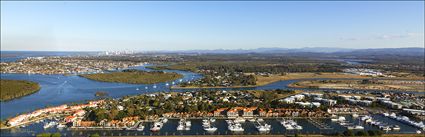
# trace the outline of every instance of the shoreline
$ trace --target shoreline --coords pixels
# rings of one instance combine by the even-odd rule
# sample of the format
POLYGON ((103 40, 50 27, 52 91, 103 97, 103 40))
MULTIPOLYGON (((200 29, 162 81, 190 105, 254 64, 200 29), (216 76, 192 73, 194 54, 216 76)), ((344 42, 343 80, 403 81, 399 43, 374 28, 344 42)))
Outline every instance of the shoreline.
MULTIPOLYGON (((380 85, 386 87, 387 87, 386 89, 376 89, 370 88, 372 89, 364 88, 359 88, 359 86, 347 87, 340 87, 336 86, 326 87, 321 87, 327 84, 341 84, 343 85, 348 83, 339 82, 341 83, 316 83, 318 87, 319 88, 309 88, 309 86, 317 86, 314 84, 309 84, 299 85, 295 85, 296 83, 305 82, 315 82, 319 80, 300 80, 302 81, 295 82, 287 85, 287 87, 292 88, 308 89, 327 90, 331 89, 332 90, 368 90, 387 91, 394 91, 413 92, 425 92, 425 90, 423 89, 411 89, 413 90, 405 89, 388 89, 388 87, 389 86, 399 86, 397 85, 393 85, 389 84, 385 85, 386 84, 380 85)), ((399 81, 403 81, 403 80, 397 79, 375 79, 378 80, 399 81)), ((406 81, 422 81, 420 80, 415 80, 409 79, 411 80, 405 80, 406 81)), ((357 79, 351 79, 347 81, 355 81, 359 79, 357 79)), ((370 87, 379 86, 379 85, 369 85, 370 87)), ((420 86, 422 85, 418 85, 416 86, 420 86)))
MULTIPOLYGON (((217 89, 236 88, 254 88, 271 84, 276 82, 293 80, 297 80, 304 81, 321 79, 332 80, 345 80, 343 79, 350 80, 359 80, 368 79, 387 80, 400 80, 419 81, 425 81, 425 79, 420 79, 402 78, 372 78, 368 77, 370 78, 307 78, 287 79, 271 81, 271 82, 248 86, 231 86, 227 87, 221 86, 213 86, 215 87, 209 86, 203 87, 191 86, 185 87, 173 86, 169 88, 172 89, 217 89)), ((306 89, 306 88, 290 86, 294 83, 288 84, 289 89, 290 88, 295 88, 306 89)), ((356 90, 369 90, 367 89, 353 89, 356 90)), ((352 89, 339 89, 342 90, 354 90, 352 89)), ((425 91, 414 91, 417 92, 425 92, 425 91)), ((384 91, 391 91, 389 90, 381 90, 384 91)), ((407 91, 408 93, 408 90, 404 90, 402 91, 407 91)), ((376 90, 374 89, 369 89, 372 90, 376 90)), ((317 89, 320 90, 320 89, 321 88, 317 89)), ((378 90, 380 89, 375 89, 378 90)))

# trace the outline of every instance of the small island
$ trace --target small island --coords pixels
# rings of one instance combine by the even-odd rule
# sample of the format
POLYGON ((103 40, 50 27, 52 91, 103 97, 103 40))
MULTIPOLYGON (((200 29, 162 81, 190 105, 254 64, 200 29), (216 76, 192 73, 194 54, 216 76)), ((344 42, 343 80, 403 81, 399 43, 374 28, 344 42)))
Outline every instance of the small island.
POLYGON ((80 75, 80 76, 93 80, 105 82, 115 82, 133 84, 151 84, 169 81, 175 80, 183 77, 183 76, 177 73, 171 72, 155 71, 151 71, 151 72, 132 69, 127 69, 129 70, 124 70, 121 72, 102 73, 92 74, 84 74, 80 75))
POLYGON ((9 80, 1 79, 0 82, 1 91, 0 89, 1 96, 0 101, 5 101, 24 96, 34 93, 40 90, 40 87, 38 83, 30 81, 22 80, 9 80))

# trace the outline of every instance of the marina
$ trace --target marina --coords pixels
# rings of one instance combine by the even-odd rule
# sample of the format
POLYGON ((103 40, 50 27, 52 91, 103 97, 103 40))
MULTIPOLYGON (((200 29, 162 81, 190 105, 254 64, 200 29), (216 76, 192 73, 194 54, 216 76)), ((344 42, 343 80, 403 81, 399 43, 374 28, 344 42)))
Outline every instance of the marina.
MULTIPOLYGON (((136 135, 209 135, 248 134, 275 134, 292 135, 296 133, 301 134, 332 134, 339 131, 341 133, 348 128, 339 125, 327 118, 311 118, 307 119, 303 118, 292 119, 286 118, 264 118, 261 123, 260 120, 240 122, 241 121, 236 122, 235 119, 209 119, 203 118, 169 119, 163 118, 156 121, 149 121, 139 122, 135 124, 136 130, 132 129, 118 128, 85 128, 73 129, 68 127, 62 128, 57 128, 58 125, 47 128, 42 128, 46 124, 51 125, 48 121, 31 124, 21 128, 10 130, 12 131, 4 131, 4 135, 16 136, 29 135, 43 131, 52 132, 59 132, 65 135, 88 135, 92 133, 98 133, 101 135, 127 135, 131 136, 136 135), (318 121, 323 124, 329 125, 327 129, 316 127, 318 121), (180 131, 179 129, 179 125, 185 125, 180 131), (186 128, 189 124, 191 128, 186 128), (332 128, 336 130, 328 130, 332 128)), ((392 119, 380 116, 378 115, 373 115, 374 119, 381 121, 387 121, 391 124, 398 123, 400 130, 389 130, 385 133, 397 134, 406 133, 416 133, 417 128, 395 121, 391 121, 392 119)), ((371 124, 365 124, 363 131, 364 130, 382 130, 378 127, 371 124)), ((358 119, 353 119, 347 116, 346 122, 358 124, 358 119)))

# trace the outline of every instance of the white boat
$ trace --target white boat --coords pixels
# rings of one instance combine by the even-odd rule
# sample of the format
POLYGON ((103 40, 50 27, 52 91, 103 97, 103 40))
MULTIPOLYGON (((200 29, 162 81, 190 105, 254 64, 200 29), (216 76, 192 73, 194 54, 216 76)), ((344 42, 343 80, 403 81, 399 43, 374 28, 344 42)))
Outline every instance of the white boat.
POLYGON ((390 115, 387 113, 383 113, 384 116, 388 117, 390 115))
POLYGON ((422 132, 419 130, 416 131, 417 134, 421 134, 422 132))
POLYGON ((256 122, 255 126, 258 130, 260 132, 267 132, 271 130, 271 125, 265 124, 267 123, 261 124, 261 123, 257 121, 257 124, 256 122))
POLYGON ((380 129, 386 131, 390 131, 391 130, 390 126, 380 126, 380 129))
POLYGON ((169 84, 167 83, 164 85, 169 86, 169 84))
POLYGON ((185 125, 190 127, 191 125, 191 121, 187 121, 186 120, 185 125))
POLYGON ((52 121, 48 123, 47 123, 42 127, 45 128, 50 128, 58 124, 56 123, 58 122, 52 121))
POLYGON ((246 120, 246 119, 242 117, 239 117, 235 119, 234 122, 241 123, 245 122, 246 120))
POLYGON ((140 88, 136 88, 137 92, 139 89, 140 88))
POLYGON ((177 130, 190 130, 191 124, 191 122, 189 121, 184 120, 186 119, 180 119, 179 124, 177 127, 177 130))
POLYGON ((154 84, 153 88, 157 88, 156 84, 155 86, 154 84))
POLYGON ((206 127, 203 129, 209 132, 213 132, 217 130, 217 128, 215 127, 206 127))
POLYGON ((154 123, 151 128, 150 130, 154 132, 158 131, 162 128, 163 124, 162 122, 154 122, 154 123))
POLYGON ((63 124, 58 124, 57 127, 59 129, 65 128, 67 126, 63 124))
POLYGON ((354 129, 359 130, 363 130, 365 128, 362 126, 358 125, 354 127, 354 129))
POLYGON ((139 127, 135 130, 139 131, 143 131, 145 127, 141 122, 138 126, 139 127))
POLYGON ((341 116, 337 118, 332 118, 331 121, 334 122, 342 122, 346 120, 345 117, 341 116))
POLYGON ((270 128, 264 126, 260 126, 258 129, 259 132, 267 132, 271 130, 270 128))
POLYGON ((177 127, 177 130, 184 130, 184 125, 183 124, 179 124, 177 127))
POLYGON ((145 89, 148 89, 148 87, 145 87, 145 89))
POLYGON ((159 120, 163 123, 169 122, 168 121, 168 119, 166 118, 162 118, 159 120))
POLYGON ((357 118, 359 115, 355 113, 353 113, 352 116, 353 118, 357 118))
POLYGON ((393 129, 391 130, 397 131, 401 129, 400 126, 396 125, 395 125, 391 127, 393 129))
POLYGON ((241 125, 242 124, 236 123, 234 124, 232 124, 228 126, 228 128, 230 131, 237 132, 243 132, 244 130, 241 125))
POLYGON ((257 121, 261 122, 265 121, 261 118, 258 118, 257 121))
POLYGON ((295 125, 295 129, 300 130, 304 129, 301 127, 303 126, 298 125, 295 125))

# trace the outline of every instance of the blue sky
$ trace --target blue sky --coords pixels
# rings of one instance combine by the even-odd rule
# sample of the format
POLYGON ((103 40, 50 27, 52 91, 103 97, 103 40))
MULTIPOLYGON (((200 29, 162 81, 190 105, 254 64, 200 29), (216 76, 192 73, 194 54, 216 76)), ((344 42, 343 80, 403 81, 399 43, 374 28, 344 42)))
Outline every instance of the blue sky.
POLYGON ((424 1, 396 2, 370 2, 366 1, 338 2, 313 2, 309 1, 293 2, 278 1, 270 2, 237 1, 233 2, 215 2, 211 1, 191 2, 172 2, 168 1, 152 2, 135 1, 131 2, 114 2, 110 1, 86 2, 7 2, 1 1, 1 50, 58 50, 67 51, 142 50, 177 50, 200 49, 250 49, 262 47, 275 47, 290 48, 313 47, 366 48, 424 47, 424 1))

